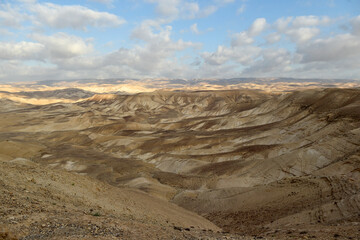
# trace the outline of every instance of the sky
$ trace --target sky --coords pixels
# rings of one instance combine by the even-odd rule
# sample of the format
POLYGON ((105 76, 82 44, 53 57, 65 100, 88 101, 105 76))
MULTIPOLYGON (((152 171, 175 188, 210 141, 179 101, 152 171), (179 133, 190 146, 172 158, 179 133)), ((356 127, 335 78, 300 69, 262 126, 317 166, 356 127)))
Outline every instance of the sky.
POLYGON ((255 77, 271 77, 360 79, 360 0, 115 0, 39 1, 33 0, 20 0, 14 1, 0 0, 0 82, 9 82, 47 80, 126 78, 160 78, 181 79, 255 77))

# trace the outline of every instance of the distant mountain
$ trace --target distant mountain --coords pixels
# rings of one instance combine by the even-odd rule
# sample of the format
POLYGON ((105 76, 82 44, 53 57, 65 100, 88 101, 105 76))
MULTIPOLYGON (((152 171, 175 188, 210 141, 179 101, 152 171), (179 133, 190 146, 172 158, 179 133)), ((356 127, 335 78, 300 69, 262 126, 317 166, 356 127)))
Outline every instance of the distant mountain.
POLYGON ((55 90, 43 91, 24 91, 13 93, 10 94, 24 96, 30 98, 42 98, 63 99, 68 99, 75 100, 92 97, 92 96, 96 94, 94 92, 86 91, 81 89, 75 88, 68 88, 64 89, 55 90))
MULTIPOLYGON (((359 80, 351 79, 330 79, 308 78, 288 78, 284 77, 272 78, 263 78, 245 77, 240 78, 229 78, 207 79, 161 79, 161 82, 165 82, 170 85, 174 84, 186 86, 190 86, 195 85, 201 82, 206 83, 222 85, 238 84, 243 83, 254 83, 258 84, 263 83, 295 83, 293 82, 300 83, 308 82, 323 83, 359 83, 359 80)), ((158 82, 160 79, 136 79, 128 78, 130 79, 120 78, 110 79, 85 79, 63 80, 45 80, 36 82, 35 84, 38 85, 54 86, 60 83, 73 83, 86 84, 90 83, 103 84, 120 84, 125 82, 123 81, 146 82, 148 83, 153 82, 158 82)))

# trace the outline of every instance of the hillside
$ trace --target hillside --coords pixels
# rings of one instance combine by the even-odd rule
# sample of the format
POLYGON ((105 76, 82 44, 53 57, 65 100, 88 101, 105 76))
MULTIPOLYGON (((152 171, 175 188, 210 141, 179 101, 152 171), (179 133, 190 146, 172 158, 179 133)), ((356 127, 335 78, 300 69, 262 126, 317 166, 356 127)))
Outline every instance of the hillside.
POLYGON ((4 224, 13 232, 20 232, 28 239, 34 239, 38 236, 57 236, 63 240, 66 232, 75 232, 67 239, 77 239, 83 234, 88 237, 95 236, 90 230, 79 231, 87 221, 95 221, 95 225, 104 231, 103 239, 111 239, 116 232, 125 238, 138 239, 166 239, 170 236, 180 238, 225 238, 244 239, 256 236, 277 239, 311 238, 328 239, 333 237, 359 239, 360 206, 360 89, 313 89, 274 94, 253 90, 193 91, 157 91, 130 95, 100 94, 76 103, 58 103, 43 105, 21 104, 4 99, 0 112, 0 157, 2 166, 0 172, 2 216, 0 224, 4 224), (67 222, 70 214, 77 217, 69 219, 72 225, 62 232, 55 232, 53 224, 67 222), (100 217, 93 216, 95 211, 100 217))

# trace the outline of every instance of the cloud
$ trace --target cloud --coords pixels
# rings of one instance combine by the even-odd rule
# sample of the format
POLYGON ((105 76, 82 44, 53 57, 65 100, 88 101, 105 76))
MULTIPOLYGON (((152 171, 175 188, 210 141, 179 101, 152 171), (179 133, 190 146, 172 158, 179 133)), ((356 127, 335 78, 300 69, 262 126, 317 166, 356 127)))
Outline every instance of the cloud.
POLYGON ((117 16, 106 12, 101 12, 95 11, 85 7, 76 5, 67 5, 63 6, 50 3, 46 3, 42 4, 33 4, 29 6, 30 11, 35 15, 34 20, 36 24, 41 25, 46 25, 56 29, 71 28, 81 30, 85 30, 87 26, 100 27, 111 27, 120 25, 125 23, 125 21, 117 16))
POLYGON ((156 30, 160 30, 162 29, 161 25, 167 23, 167 20, 159 19, 161 20, 155 20, 147 19, 149 20, 144 20, 141 24, 132 31, 131 36, 132 39, 137 39, 145 41, 151 41, 152 39, 157 37, 158 36, 154 33, 154 29, 156 30))
POLYGON ((235 2, 235 0, 214 0, 214 2, 221 5, 226 4, 227 4, 235 2))
POLYGON ((267 43, 272 44, 280 41, 281 39, 281 34, 280 34, 276 32, 273 32, 269 34, 265 37, 267 42, 267 43))
POLYGON ((164 17, 173 17, 178 16, 179 12, 179 8, 180 0, 145 0, 148 2, 157 4, 156 8, 156 12, 160 15, 164 17))
POLYGON ((360 36, 360 15, 354 18, 350 21, 352 27, 352 31, 354 35, 360 36))
POLYGON ((91 44, 84 41, 81 38, 63 33, 60 32, 50 36, 41 35, 37 34, 32 35, 32 38, 44 46, 46 50, 48 57, 56 59, 59 58, 71 58, 77 56, 86 54, 92 51, 93 48, 91 44))
POLYGON ((194 1, 178 0, 144 0, 147 2, 157 4, 155 9, 157 14, 162 18, 168 19, 168 22, 181 18, 182 19, 188 19, 203 18, 208 16, 214 13, 221 7, 229 3, 233 2, 233 0, 215 0, 213 4, 208 5, 201 7, 199 6, 198 2, 194 1))
POLYGON ((325 25, 331 23, 331 19, 330 18, 326 16, 321 17, 317 16, 310 15, 306 16, 288 17, 283 17, 278 19, 272 26, 280 32, 284 32, 288 30, 292 30, 302 28, 319 26, 320 25, 325 25))
POLYGON ((87 54, 92 52, 93 48, 91 44, 84 41, 81 38, 63 33, 56 33, 56 34, 49 36, 37 34, 34 34, 30 37, 37 42, 29 42, 23 41, 16 43, 4 42, 0 42, 0 59, 15 60, 28 60, 47 61, 51 62, 52 60, 68 58, 72 58, 78 56, 87 54))
POLYGON ((85 71, 98 70, 104 67, 104 58, 103 56, 99 56, 95 57, 96 56, 89 56, 79 55, 71 58, 64 58, 52 59, 51 63, 56 64, 56 65, 59 69, 69 71, 67 70, 74 71, 85 71))
POLYGON ((358 57, 360 60, 360 38, 351 34, 341 34, 333 37, 318 39, 312 42, 305 44, 299 46, 297 52, 303 56, 302 61, 303 63, 316 62, 338 62, 355 57, 358 57))
POLYGON ((147 20, 143 22, 140 26, 133 31, 132 37, 144 41, 145 45, 136 45, 132 48, 121 48, 118 50, 105 56, 104 61, 105 66, 111 65, 115 67, 121 66, 125 66, 128 68, 133 70, 137 75, 150 76, 162 76, 162 74, 169 75, 171 71, 181 72, 182 67, 175 55, 177 52, 182 51, 188 48, 200 48, 199 44, 190 42, 186 42, 181 39, 174 41, 171 38, 172 27, 168 25, 164 27, 160 27, 156 22, 147 20))
MULTIPOLYGON (((208 69, 205 65, 212 66, 219 69, 223 67, 232 65, 235 68, 240 69, 241 74, 252 76, 281 76, 284 74, 290 76, 296 75, 303 71, 316 71, 311 68, 331 66, 333 61, 341 62, 344 66, 349 64, 354 65, 355 62, 360 64, 360 40, 354 35, 350 34, 320 39, 316 37, 320 34, 321 30, 315 26, 327 24, 332 21, 326 17, 303 16, 298 18, 290 17, 279 19, 272 24, 268 24, 265 18, 256 19, 251 26, 247 30, 233 35, 230 47, 224 46, 219 46, 215 52, 204 52, 201 54, 204 64, 200 69, 208 69), (296 51, 275 47, 269 48, 256 41, 254 37, 259 35, 266 29, 273 31, 264 37, 264 38, 269 45, 281 41, 292 41, 295 45, 296 51), (281 38, 284 33, 288 38, 281 38)), ((357 17, 351 20, 355 34, 357 25, 357 17)))
POLYGON ((292 57, 290 53, 285 49, 279 48, 281 49, 277 49, 271 48, 273 49, 263 49, 261 53, 261 58, 253 63, 249 68, 245 69, 244 73, 252 75, 257 74, 261 76, 278 76, 282 74, 287 71, 291 70, 292 57))
POLYGON ((28 65, 26 64, 22 61, 14 60, 10 60, 12 61, 1 61, 0 64, 0 78, 7 82, 18 81, 24 81, 44 79, 54 79, 53 76, 52 71, 57 67, 38 65, 40 66, 28 65))
POLYGON ((200 33, 197 26, 197 23, 195 23, 191 25, 190 28, 190 29, 193 33, 198 34, 200 33))
POLYGON ((325 25, 331 23, 331 19, 326 16, 321 17, 317 16, 309 15, 310 16, 287 17, 278 19, 273 25, 273 29, 277 30, 278 34, 284 34, 289 37, 292 42, 302 43, 310 40, 317 36, 320 32, 320 29, 316 26, 325 25))
POLYGON ((219 7, 214 5, 209 5, 211 6, 208 6, 201 11, 199 13, 199 17, 206 17, 212 14, 217 11, 219 7))
POLYGON ((221 65, 227 62, 230 58, 232 53, 231 54, 231 49, 228 48, 223 46, 218 46, 217 50, 213 53, 207 52, 202 53, 202 57, 204 60, 204 62, 210 65, 221 65))
POLYGON ((320 30, 316 28, 311 28, 302 27, 298 28, 293 28, 286 31, 285 34, 288 35, 293 42, 305 42, 313 38, 320 33, 320 30))
POLYGON ((203 52, 201 55, 204 60, 205 63, 211 65, 222 65, 231 61, 239 63, 245 66, 249 65, 258 57, 261 50, 261 48, 254 46, 249 45, 247 46, 239 46, 241 47, 235 46, 231 47, 221 46, 220 44, 215 52, 211 53, 212 52, 203 52))
POLYGON ((296 27, 306 27, 313 26, 322 25, 330 23, 330 18, 326 16, 322 17, 315 16, 311 15, 307 16, 299 16, 294 19, 292 23, 293 26, 296 27))
POLYGON ((266 27, 267 26, 266 19, 264 18, 257 18, 250 27, 248 31, 249 36, 251 36, 251 37, 259 35, 266 27))
POLYGON ((285 17, 277 19, 275 23, 274 24, 275 29, 280 32, 284 32, 286 30, 293 19, 293 17, 288 17, 284 18, 285 17))
POLYGON ((96 2, 108 5, 113 5, 111 4, 115 1, 113 0, 90 0, 88 1, 96 2))
POLYGON ((45 46, 42 44, 34 42, 30 42, 20 41, 22 42, 14 43, 0 42, 0 59, 7 60, 41 60, 43 57, 45 46))
POLYGON ((0 4, 0 26, 9 27, 15 27, 17 28, 21 26, 21 22, 26 18, 26 15, 21 13, 19 9, 15 8, 9 4, 0 4))
POLYGON ((246 6, 247 5, 243 4, 237 9, 236 14, 240 15, 241 14, 245 11, 246 7, 246 6))
POLYGON ((18 2, 23 3, 35 3, 38 1, 36 0, 17 0, 18 2))
POLYGON ((254 43, 254 41, 253 37, 255 37, 265 30, 266 26, 267 28, 267 23, 265 18, 257 18, 252 24, 247 31, 245 31, 238 33, 234 34, 231 42, 231 46, 234 47, 238 46, 247 45, 254 43))
POLYGON ((210 5, 203 8, 199 8, 201 7, 197 4, 199 3, 191 2, 186 2, 182 4, 180 8, 180 14, 181 18, 185 19, 189 19, 202 18, 206 17, 212 14, 218 10, 218 7, 214 5, 210 5))
POLYGON ((200 10, 198 3, 192 2, 186 2, 182 4, 180 8, 181 16, 183 18, 188 19, 192 19, 196 18, 200 10))
POLYGON ((247 32, 242 32, 234 34, 233 38, 231 42, 231 46, 235 47, 238 46, 246 45, 250 44, 254 42, 254 39, 249 36, 247 32))

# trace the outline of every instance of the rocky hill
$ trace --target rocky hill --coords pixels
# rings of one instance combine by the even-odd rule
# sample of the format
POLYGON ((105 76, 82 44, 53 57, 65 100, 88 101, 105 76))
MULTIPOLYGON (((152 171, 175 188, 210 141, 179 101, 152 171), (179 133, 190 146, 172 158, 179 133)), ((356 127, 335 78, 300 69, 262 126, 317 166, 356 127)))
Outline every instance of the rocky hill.
POLYGON ((0 107, 0 157, 2 165, 0 179, 2 185, 0 223, 28 239, 54 237, 76 239, 82 236, 103 236, 105 240, 118 234, 124 238, 141 239, 145 237, 167 239, 170 235, 179 238, 223 238, 246 239, 255 236, 277 239, 312 238, 324 239, 337 238, 355 239, 360 237, 360 191, 360 89, 326 89, 318 88, 287 93, 273 94, 252 90, 196 91, 159 91, 129 95, 96 95, 78 103, 59 103, 44 105, 25 105, 3 100, 9 107, 0 107), (92 227, 98 228, 104 235, 94 235, 92 227), (65 231, 57 230, 56 224, 64 224, 65 231), (86 221, 95 221, 88 231, 86 221))

